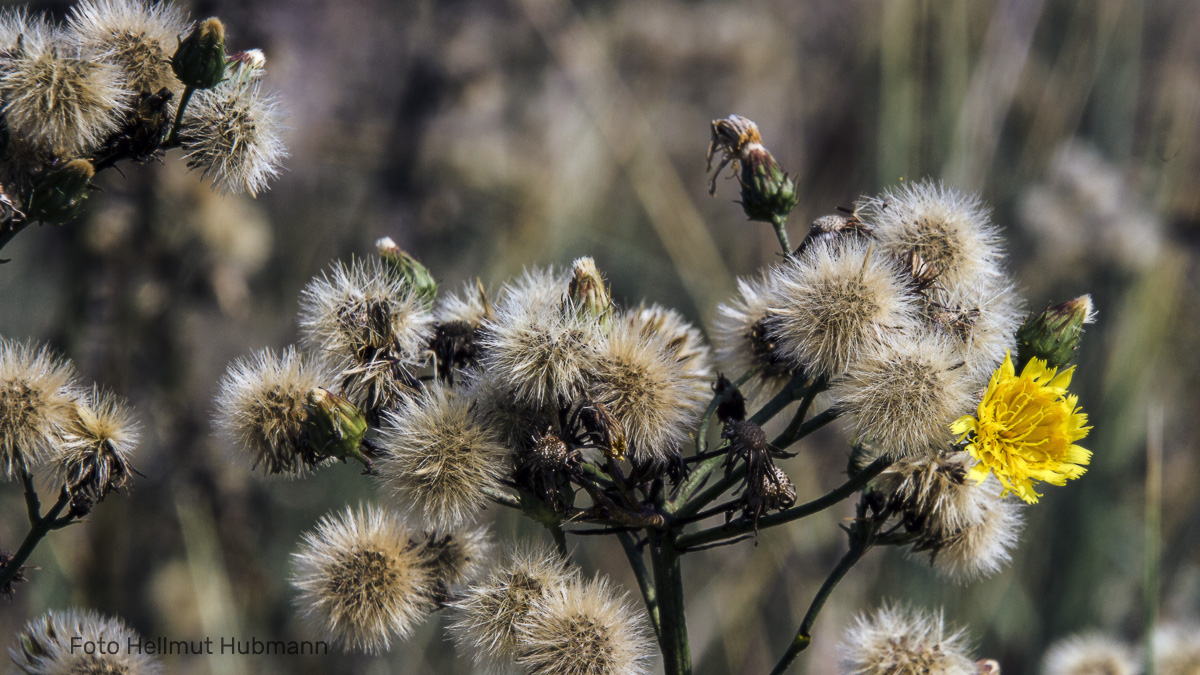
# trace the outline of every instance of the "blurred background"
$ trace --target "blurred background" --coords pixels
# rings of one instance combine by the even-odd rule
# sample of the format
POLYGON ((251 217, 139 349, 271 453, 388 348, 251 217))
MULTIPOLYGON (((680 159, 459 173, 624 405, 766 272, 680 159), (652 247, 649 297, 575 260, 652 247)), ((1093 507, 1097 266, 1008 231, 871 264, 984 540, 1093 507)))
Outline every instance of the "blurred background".
MULTIPOLYGON (((145 476, 99 506, 85 524, 52 534, 34 554, 31 580, 0 606, 0 640, 7 646, 24 621, 50 608, 79 605, 122 616, 144 634, 182 640, 217 635, 313 640, 293 612, 289 556, 301 534, 326 512, 365 500, 387 501, 352 465, 330 467, 303 481, 260 481, 229 460, 210 423, 217 382, 232 359, 263 347, 279 348, 295 341, 298 292, 336 258, 371 254, 375 238, 391 235, 452 289, 477 276, 493 287, 528 265, 565 264, 584 253, 595 257, 622 302, 659 301, 705 326, 738 277, 778 258, 771 228, 744 220, 730 181, 709 198, 704 163, 710 120, 735 113, 751 117, 803 195, 789 225, 795 242, 813 219, 889 185, 930 177, 982 194, 1009 241, 1010 268, 1031 309, 1092 292, 1101 320, 1085 335, 1075 387, 1095 426, 1085 445, 1096 452, 1089 473, 1026 511, 1029 522, 1010 567, 994 578, 961 587, 939 580, 925 562, 888 550, 874 550, 834 593, 795 672, 833 674, 840 633, 856 613, 893 598, 945 611, 948 622, 970 629, 979 655, 999 659, 1006 673, 1034 673, 1048 642, 1090 628, 1135 642, 1142 625, 1147 446, 1164 453, 1160 586, 1163 619, 1197 619, 1200 609, 1200 432, 1190 424, 1200 416, 1200 188, 1200 5, 1190 0, 823 0, 566 2, 550 0, 257 0, 193 3, 193 17, 222 17, 231 51, 259 47, 267 53, 267 80, 289 110, 285 172, 258 199, 216 196, 172 154, 165 162, 105 173, 81 220, 62 228, 29 228, 5 249, 0 274, 0 335, 48 342, 73 359, 84 376, 132 399, 144 429, 135 465, 145 476)), ((782 653, 816 589, 846 545, 837 525, 851 512, 848 505, 742 544, 685 558, 690 627, 697 673, 765 673, 782 653)), ((469 673, 443 634, 440 615, 386 656, 173 658, 167 664, 179 673, 469 673)), ((786 467, 806 500, 841 482, 846 440, 831 430, 807 441, 786 467)), ((575 541, 585 568, 605 571, 636 594, 615 541, 575 541)), ((18 485, 0 484, 0 545, 14 549, 27 528, 18 485)), ((546 536, 537 527, 502 514, 494 518, 496 540, 546 536)), ((32 4, 61 17, 69 2, 32 4)))

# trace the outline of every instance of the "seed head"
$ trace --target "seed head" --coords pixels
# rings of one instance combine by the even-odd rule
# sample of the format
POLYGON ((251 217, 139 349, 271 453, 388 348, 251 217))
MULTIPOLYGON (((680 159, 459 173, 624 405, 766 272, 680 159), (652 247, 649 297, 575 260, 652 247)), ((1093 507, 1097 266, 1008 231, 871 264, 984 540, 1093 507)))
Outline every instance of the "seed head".
POLYGON ((778 342, 778 349, 786 358, 819 374, 839 375, 865 351, 911 326, 915 316, 915 304, 897 265, 893 260, 877 254, 865 243, 826 243, 812 246, 802 257, 775 269, 769 283, 773 290, 769 311, 775 315, 769 326, 778 342))
POLYGON ((1006 353, 1014 347, 1014 335, 1020 322, 1020 298, 1006 281, 987 279, 967 284, 943 283, 930 292, 926 313, 927 322, 938 332, 949 337, 964 365, 964 370, 974 385, 984 386, 994 370, 1003 362, 1006 353))
POLYGON ((1156 671, 1162 675, 1193 675, 1200 671, 1200 624, 1166 623, 1157 625, 1152 639, 1156 671))
POLYGON ((70 363, 57 357, 45 347, 36 347, 31 343, 20 344, 0 337, 0 478, 11 480, 19 476, 23 468, 32 471, 58 449, 62 432, 70 422, 80 393, 74 381, 74 368, 70 363))
POLYGON ((122 68, 129 88, 142 94, 154 94, 162 89, 179 90, 181 85, 172 72, 171 58, 178 44, 178 39, 188 28, 183 12, 173 5, 163 2, 151 2, 147 0, 85 0, 73 8, 68 18, 69 38, 83 51, 122 68))
POLYGON ((769 274, 754 277, 738 279, 738 294, 725 303, 718 306, 716 319, 710 331, 718 363, 725 372, 736 378, 753 369, 758 369, 755 375, 742 389, 749 398, 769 398, 779 391, 792 378, 796 364, 782 351, 777 334, 776 315, 769 307, 773 304, 769 274))
POLYGON ((494 310, 481 281, 477 280, 464 285, 460 294, 452 291, 440 295, 434 310, 434 317, 437 322, 444 323, 458 321, 466 323, 477 329, 485 321, 492 318, 494 310))
POLYGON ((643 304, 622 314, 623 319, 638 328, 644 339, 653 339, 662 341, 668 352, 680 366, 685 377, 702 381, 707 385, 711 378, 710 350, 704 342, 701 332, 674 310, 655 304, 649 305, 643 304))
POLYGON ((512 469, 508 449, 500 443, 495 432, 487 425, 471 399, 431 383, 423 392, 405 398, 396 410, 386 414, 379 441, 386 453, 378 466, 382 480, 408 509, 421 515, 424 521, 438 530, 450 530, 471 519, 487 502, 485 490, 499 487, 501 479, 512 469))
POLYGON ((431 560, 431 567, 437 590, 436 595, 439 602, 445 601, 450 595, 450 590, 475 579, 484 567, 491 545, 486 528, 465 529, 449 533, 442 533, 435 531, 428 531, 416 538, 417 544, 427 549, 431 560))
POLYGON ((295 570, 291 583, 299 590, 298 604, 313 628, 350 649, 376 653, 386 650, 394 638, 404 639, 434 610, 437 585, 434 568, 435 551, 423 544, 423 535, 409 529, 400 518, 375 507, 360 507, 322 518, 315 530, 305 534, 300 550, 293 555, 295 570))
POLYGON ((104 675, 111 674, 134 675, 157 675, 164 671, 157 661, 140 650, 127 648, 128 644, 140 643, 142 638, 120 619, 107 617, 91 610, 70 609, 49 612, 27 623, 17 638, 17 646, 8 649, 10 656, 19 671, 28 675, 104 675), (115 642, 120 648, 103 654, 96 652, 89 654, 77 645, 98 643, 102 640, 115 642))
POLYGON ((1139 664, 1132 649, 1121 642, 1109 636, 1097 633, 1069 637, 1053 644, 1047 652, 1043 660, 1042 671, 1043 675, 1135 675, 1140 672, 1139 664))
POLYGON ((941 612, 931 613, 894 605, 886 605, 869 615, 860 615, 845 633, 840 648, 840 672, 844 675, 923 675, 933 673, 941 675, 975 675, 977 671, 976 663, 968 654, 968 637, 962 629, 948 634, 941 612))
POLYGON ((62 442, 51 463, 56 481, 73 494, 82 494, 98 503, 111 491, 124 486, 133 471, 129 459, 138 441, 138 425, 134 422, 132 412, 123 400, 109 393, 94 389, 78 400, 74 413, 62 436, 62 442))

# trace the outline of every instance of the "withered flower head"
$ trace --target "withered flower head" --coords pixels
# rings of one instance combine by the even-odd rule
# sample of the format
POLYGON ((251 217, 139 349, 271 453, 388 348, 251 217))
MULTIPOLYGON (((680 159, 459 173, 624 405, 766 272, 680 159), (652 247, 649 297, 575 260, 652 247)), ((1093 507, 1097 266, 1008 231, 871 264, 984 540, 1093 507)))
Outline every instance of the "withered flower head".
POLYGON ((79 400, 74 414, 63 435, 62 443, 52 463, 57 480, 71 493, 80 493, 98 502, 111 491, 123 487, 134 471, 129 462, 129 458, 138 440, 138 427, 133 421, 131 412, 122 399, 94 388, 90 393, 79 400))
POLYGON ((738 115, 732 115, 724 119, 712 121, 712 135, 707 155, 708 167, 711 171, 713 155, 721 151, 722 156, 710 184, 710 194, 715 194, 717 179, 724 167, 731 164, 741 187, 741 202, 745 213, 750 220, 766 222, 782 221, 795 208, 799 197, 794 183, 763 144, 761 136, 754 122, 738 115))

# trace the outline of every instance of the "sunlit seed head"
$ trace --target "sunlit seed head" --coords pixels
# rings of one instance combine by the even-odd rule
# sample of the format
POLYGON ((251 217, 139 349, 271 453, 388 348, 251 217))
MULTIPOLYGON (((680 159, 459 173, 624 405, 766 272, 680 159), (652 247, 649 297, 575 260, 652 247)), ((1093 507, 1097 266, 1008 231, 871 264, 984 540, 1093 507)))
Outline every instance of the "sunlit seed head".
POLYGON ((936 331, 948 337, 955 346, 969 379, 980 386, 985 385, 992 372, 1000 365, 1008 351, 1014 348, 1014 337, 1022 318, 1020 298, 1004 279, 982 279, 971 283, 943 283, 931 291, 925 314, 927 322, 936 331))
POLYGON ((951 344, 944 337, 928 334, 898 334, 866 351, 831 387, 831 394, 848 417, 848 427, 855 438, 866 440, 892 458, 928 454, 949 447, 955 441, 949 427, 971 404, 972 384, 965 376, 951 344))
POLYGON ((1068 637, 1053 644, 1042 659, 1042 675, 1136 675, 1141 672, 1139 663, 1134 650, 1119 640, 1107 635, 1094 633, 1068 637))
POLYGON ((678 453, 678 448, 687 441, 690 428, 697 420, 711 390, 706 380, 686 371, 679 362, 666 336, 643 332, 639 322, 621 320, 613 322, 598 345, 591 377, 590 397, 603 404, 622 425, 634 460, 643 463, 662 463, 678 453))
MULTIPOLYGON (((281 162, 288 154, 281 138, 283 113, 275 96, 262 90, 257 77, 231 77, 212 89, 197 91, 186 109, 180 133, 180 138, 188 166, 211 178, 215 187, 224 193, 247 193, 253 196, 266 188, 268 183, 279 174, 281 162)), ((235 65, 234 74, 248 69, 235 65)))
POLYGON ((707 385, 712 375, 710 351, 699 329, 683 318, 677 311, 655 304, 648 305, 644 304, 620 314, 620 318, 638 328, 644 338, 661 342, 670 356, 679 364, 686 378, 704 381, 707 385))
POLYGON ((638 610, 629 601, 626 595, 615 591, 607 580, 599 577, 590 581, 578 580, 550 589, 534 601, 525 617, 517 623, 517 663, 532 675, 648 675, 653 653, 646 627, 638 610))
POLYGON ((860 242, 841 245, 825 242, 811 247, 803 256, 775 269, 768 283, 772 289, 770 312, 775 315, 771 328, 784 356, 810 369, 814 374, 839 375, 866 350, 911 327, 915 321, 916 305, 895 261, 878 253, 870 244, 860 242))
POLYGON ((444 292, 439 294, 434 310, 434 319, 441 323, 461 321, 478 328, 486 320, 492 318, 493 308, 487 294, 480 281, 464 284, 461 292, 444 292))
POLYGON ((1172 623, 1157 624, 1152 641, 1156 672, 1160 675, 1194 675, 1200 671, 1200 624, 1172 623))
POLYGON ((510 452, 499 440, 470 398, 450 391, 438 384, 431 384, 422 392, 404 399, 399 407, 385 416, 379 441, 386 455, 378 463, 382 480, 404 506, 420 516, 431 527, 441 530, 451 530, 472 519, 487 502, 486 490, 498 488, 501 480, 511 469, 510 452))
POLYGON ((170 60, 178 44, 178 38, 188 30, 188 23, 180 9, 169 3, 145 0, 86 0, 73 7, 67 21, 71 33, 67 37, 86 51, 107 62, 120 66, 124 70, 128 88, 140 93, 153 94, 164 88, 175 90, 183 88, 173 75, 170 60))
POLYGON ((963 630, 947 630, 941 612, 932 613, 896 605, 886 605, 871 614, 858 616, 853 625, 846 630, 839 648, 840 672, 844 675, 922 675, 936 673, 940 675, 975 675, 977 671, 976 663, 968 654, 968 637, 963 630))
POLYGON ((993 278, 1002 274, 1003 256, 1000 237, 996 228, 991 222, 988 211, 976 195, 967 195, 938 183, 920 182, 888 190, 860 205, 863 220, 874 228, 874 236, 887 254, 902 257, 914 252, 937 269, 939 282, 952 284, 973 283, 983 278, 993 278))
POLYGON ((517 625, 524 620, 533 603, 545 593, 566 586, 578 577, 557 552, 545 546, 522 544, 511 552, 480 581, 464 590, 452 605, 454 611, 449 629, 460 650, 470 655, 476 664, 498 667, 516 657, 522 643, 518 640, 517 625))
POLYGON ((331 376, 318 361, 290 347, 278 355, 267 348, 230 365, 221 381, 216 403, 216 421, 229 443, 246 463, 266 474, 303 474, 317 459, 306 446, 305 426, 309 418, 308 395, 313 389, 327 384, 331 376))
POLYGON ((488 555, 491 549, 491 542, 485 527, 462 529, 450 532, 426 531, 415 539, 418 546, 424 547, 427 551, 439 601, 449 598, 450 590, 475 579, 486 565, 488 555))
POLYGON ((7 125, 11 133, 60 156, 77 156, 97 147, 105 138, 117 130, 133 96, 125 87, 125 77, 120 67, 94 60, 93 56, 58 40, 51 31, 38 22, 30 21, 24 27, 10 58, 0 73, 0 96, 7 125))
POLYGON ((107 617, 91 610, 70 609, 51 611, 25 624, 9 654, 17 669, 27 675, 157 675, 163 672, 161 664, 142 650, 128 649, 128 645, 141 643, 142 637, 118 618, 107 617), (97 645, 102 641, 116 643, 120 648, 99 653, 95 650, 90 654, 80 646, 86 644, 97 645))
POLYGON ((73 416, 76 401, 80 393, 74 381, 74 368, 70 363, 57 357, 45 347, 36 347, 31 343, 21 344, 0 337, 0 478, 11 480, 19 476, 23 467, 32 471, 59 448, 61 435, 73 416))
POLYGON ((139 440, 139 428, 127 403, 113 394, 94 389, 78 400, 74 413, 62 436, 62 442, 50 463, 57 482, 73 494, 81 493, 99 502, 111 491, 123 487, 134 471, 130 463, 130 458, 139 440))
POLYGON ((937 572, 947 578, 964 583, 995 575, 1009 563, 1023 526, 1023 503, 998 496, 998 483, 993 479, 980 485, 968 480, 969 489, 976 501, 977 519, 966 523, 957 531, 945 530, 931 535, 937 538, 929 550, 931 563, 937 572))
POLYGON ((587 370, 595 360, 595 346, 600 334, 599 321, 594 317, 579 313, 564 305, 563 295, 570 281, 566 276, 549 271, 531 270, 515 282, 504 287, 497 300, 494 319, 486 322, 479 340, 483 350, 482 369, 509 384, 512 392, 520 401, 535 404, 557 404, 559 399, 572 400, 585 390, 587 370))
POLYGON ((400 517, 373 506, 366 506, 323 517, 314 530, 305 534, 299 550, 293 554, 294 572, 291 583, 299 592, 297 604, 314 630, 328 636, 348 649, 376 653, 386 650, 394 639, 407 637, 435 608, 436 583, 430 548, 420 545, 421 534, 409 528, 400 517))
POLYGON ((501 444, 512 449, 532 446, 534 439, 549 426, 553 427, 558 419, 557 405, 531 403, 520 400, 507 382, 492 373, 474 371, 465 384, 465 396, 473 400, 484 423, 493 430, 501 444))
POLYGON ((738 294, 718 306, 716 318, 710 331, 718 365, 732 380, 752 370, 757 372, 742 389, 744 394, 752 399, 757 397, 770 398, 793 378, 796 363, 782 350, 775 326, 775 315, 770 309, 772 304, 770 275, 764 274, 751 278, 738 279, 738 294))

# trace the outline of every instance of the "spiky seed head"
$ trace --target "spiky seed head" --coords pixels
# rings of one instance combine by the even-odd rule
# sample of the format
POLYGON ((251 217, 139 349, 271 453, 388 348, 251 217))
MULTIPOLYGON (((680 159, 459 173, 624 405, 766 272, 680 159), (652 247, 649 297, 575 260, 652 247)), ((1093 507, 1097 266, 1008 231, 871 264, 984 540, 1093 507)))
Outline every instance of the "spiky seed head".
POLYGON ((17 638, 17 644, 9 649, 10 656, 19 671, 28 675, 107 675, 111 674, 132 675, 157 675, 163 671, 160 663, 140 650, 126 648, 131 644, 141 643, 142 638, 119 618, 107 617, 91 610, 68 609, 50 611, 38 618, 27 622, 17 638), (101 654, 96 651, 90 654, 78 646, 82 644, 98 644, 101 640, 114 642, 121 648, 101 654))
POLYGON ((342 393, 372 419, 383 409, 393 406, 414 382, 412 373, 423 360, 425 349, 433 335, 431 315, 424 301, 402 281, 390 274, 382 260, 371 258, 348 263, 336 262, 328 273, 313 279, 303 290, 301 298, 300 326, 305 342, 314 350, 323 354, 341 370, 342 393))
POLYGON ((476 664, 496 667, 515 658, 518 654, 522 644, 517 635, 517 625, 525 619, 533 603, 544 594, 569 584, 577 578, 577 574, 556 551, 541 545, 523 544, 514 549, 479 582, 468 587, 451 606, 455 610, 449 629, 460 650, 469 654, 476 664))
POLYGON ((993 372, 1003 362, 1005 355, 1015 347, 1014 336, 1021 319, 1020 298, 1005 280, 985 280, 969 283, 941 283, 930 292, 926 313, 927 324, 950 339, 964 365, 964 370, 971 381, 981 387, 985 385, 993 372))
POLYGON ((732 377, 736 378, 753 369, 757 372, 742 389, 750 399, 771 397, 792 379, 796 363, 781 350, 775 326, 775 314, 771 311, 772 299, 768 272, 755 277, 738 279, 738 294, 718 306, 716 318, 710 331, 718 365, 732 377))
POLYGON ((936 267, 941 283, 972 283, 984 278, 994 278, 1002 275, 1003 255, 999 233, 990 220, 989 213, 977 195, 967 195, 938 183, 924 181, 890 189, 877 197, 864 201, 859 207, 863 220, 873 227, 874 236, 887 254, 901 258, 915 252, 925 262, 936 267))
POLYGON ((131 101, 131 94, 125 87, 125 77, 120 67, 95 60, 88 54, 56 40, 49 30, 33 28, 35 24, 28 24, 0 77, 0 98, 9 132, 46 148, 58 155, 69 157, 85 154, 118 129, 131 101))
POLYGON ((486 528, 481 528, 463 529, 451 532, 426 531, 416 538, 417 544, 428 550, 432 572, 436 585, 436 597, 439 602, 445 601, 450 595, 450 590, 475 580, 486 564, 491 545, 486 528))
POLYGON ((1152 640, 1156 672, 1162 675, 1194 675, 1200 671, 1200 625, 1180 623, 1163 623, 1156 626, 1152 640))
POLYGON ((644 304, 621 314, 622 318, 638 328, 644 338, 661 340, 669 353, 681 367, 685 376, 690 379, 702 381, 707 385, 711 379, 712 372, 710 351, 699 329, 683 318, 677 311, 655 304, 648 305, 644 304))
POLYGON ((323 516, 314 530, 305 534, 299 550, 293 554, 294 573, 290 582, 299 592, 297 604, 314 630, 328 636, 348 649, 376 653, 387 650, 393 638, 405 639, 435 608, 436 583, 433 550, 421 544, 422 534, 409 528, 400 517, 372 505, 323 516))
POLYGON ((839 648, 840 672, 844 675, 923 675, 933 673, 941 675, 975 675, 977 671, 976 663, 968 654, 968 637, 963 630, 950 631, 946 628, 941 611, 934 613, 897 605, 885 605, 869 615, 859 615, 845 633, 839 648))
POLYGON ((940 336, 922 333, 916 335, 896 334, 865 352, 831 388, 831 394, 848 416, 848 427, 855 438, 863 439, 893 458, 935 453, 954 444, 949 426, 971 406, 972 384, 961 369, 952 345, 940 336))
POLYGON ((496 304, 494 318, 486 322, 479 341, 484 351, 481 366, 484 371, 504 382, 520 402, 538 405, 556 405, 560 399, 573 400, 585 390, 588 369, 595 360, 595 345, 600 335, 599 321, 593 317, 574 311, 563 298, 569 284, 569 278, 552 270, 532 270, 502 289, 496 304))
POLYGON ((607 580, 598 577, 590 581, 576 580, 548 590, 533 602, 529 611, 517 625, 518 648, 516 662, 532 675, 648 675, 653 653, 644 622, 625 594, 616 592, 607 580))
POLYGON ((474 282, 465 283, 461 292, 447 292, 440 295, 434 309, 434 317, 437 322, 444 323, 460 321, 477 328, 493 316, 493 307, 481 282, 477 278, 474 282))
POLYGON ((1114 637, 1096 633, 1073 636, 1060 640, 1052 645, 1043 658, 1042 675, 1135 675, 1141 671, 1134 650, 1114 637))
POLYGON ((216 421, 229 443, 253 469, 261 469, 264 474, 302 474, 321 459, 310 451, 306 432, 310 413, 308 398, 313 389, 328 383, 331 376, 321 362, 290 347, 278 355, 267 348, 230 365, 221 381, 216 403, 216 421))
POLYGON ((944 577, 963 583, 996 575, 1011 559, 1011 553, 1018 541, 1023 525, 1023 503, 998 496, 1002 490, 997 481, 992 479, 980 484, 972 484, 968 487, 976 501, 977 519, 967 523, 957 531, 946 530, 936 534, 929 541, 930 561, 938 573, 944 577))
POLYGON ((385 416, 379 441, 386 455, 378 462, 381 479, 403 504, 435 529, 450 530, 470 520, 487 502, 485 491, 497 488, 511 467, 510 453, 484 419, 471 399, 437 384, 430 384, 423 392, 404 398, 399 407, 385 416))
POLYGON ((177 47, 179 38, 188 28, 183 12, 170 3, 145 0, 87 0, 74 6, 67 20, 71 40, 83 50, 122 68, 129 88, 142 94, 154 94, 165 88, 175 91, 183 88, 172 72, 171 59, 177 47))
POLYGON ((707 382, 682 368, 666 335, 648 333, 641 330, 640 322, 614 321, 596 348, 597 355, 591 369, 590 397, 603 405, 622 425, 634 459, 638 463, 663 463, 678 453, 679 447, 688 440, 688 432, 697 419, 710 393, 707 382))
POLYGON ((0 479, 11 480, 19 476, 23 468, 32 471, 58 449, 62 432, 70 423, 80 391, 74 381, 74 368, 68 361, 58 358, 48 348, 35 346, 31 343, 19 343, 0 337, 0 479))
POLYGON ((916 307, 895 261, 879 254, 867 243, 859 242, 842 245, 826 242, 812 247, 802 256, 774 269, 769 284, 773 290, 769 310, 773 315, 771 331, 778 343, 779 351, 794 363, 807 368, 814 374, 839 375, 864 352, 910 327, 915 321, 916 307))
POLYGON ((510 384, 494 373, 471 371, 465 385, 464 396, 474 401, 479 415, 487 426, 492 429, 502 444, 513 449, 530 448, 541 432, 558 424, 557 404, 536 404, 523 401, 514 392, 510 384))
POLYGON ((115 395, 94 389, 78 400, 70 422, 64 430, 61 443, 50 464, 54 472, 56 482, 73 494, 82 494, 97 502, 102 501, 109 491, 123 487, 133 472, 130 459, 139 437, 139 428, 127 403, 115 395))

